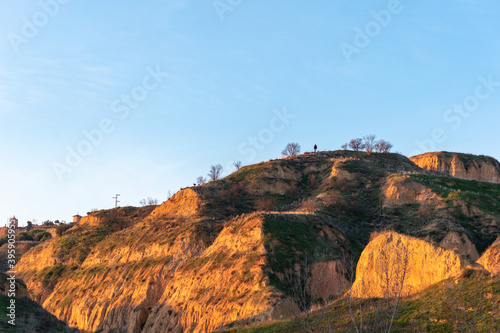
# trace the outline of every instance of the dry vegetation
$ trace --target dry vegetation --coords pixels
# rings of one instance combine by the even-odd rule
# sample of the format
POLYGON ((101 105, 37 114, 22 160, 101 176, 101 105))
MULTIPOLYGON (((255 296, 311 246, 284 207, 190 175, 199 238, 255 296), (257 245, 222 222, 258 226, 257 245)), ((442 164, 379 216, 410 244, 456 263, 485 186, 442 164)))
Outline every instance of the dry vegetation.
MULTIPOLYGON (((90 281, 92 276, 103 277, 111 273, 121 277, 115 281, 102 280, 112 285, 118 281, 137 281, 136 288, 149 286, 150 281, 137 275, 148 271, 160 281, 154 305, 176 272, 183 272, 199 284, 210 274, 224 274, 231 271, 233 262, 244 268, 235 274, 225 291, 210 285, 192 291, 185 303, 174 310, 172 315, 187 321, 209 322, 212 318, 205 313, 204 301, 219 305, 230 300, 235 307, 244 307, 246 301, 260 299, 254 294, 237 294, 238 286, 257 288, 251 283, 259 270, 269 278, 265 287, 274 290, 266 301, 292 298, 303 316, 294 315, 296 320, 240 330, 260 332, 397 331, 447 331, 474 320, 480 324, 480 319, 466 307, 475 298, 469 292, 471 285, 482 288, 476 300, 489 297, 487 304, 497 302, 498 283, 491 277, 470 276, 460 278, 457 283, 449 286, 450 292, 443 291, 443 286, 432 287, 433 294, 423 292, 415 296, 402 298, 400 286, 405 276, 392 276, 386 280, 388 294, 383 298, 362 300, 351 297, 336 301, 319 297, 315 287, 307 284, 313 264, 341 259, 346 268, 345 277, 354 277, 354 267, 373 232, 388 229, 438 243, 452 230, 468 234, 481 252, 499 235, 500 201, 500 185, 480 183, 427 174, 406 158, 397 154, 378 154, 374 140, 371 152, 345 151, 311 153, 248 166, 235 165, 237 171, 219 180, 221 170, 215 166, 209 184, 200 178, 197 186, 189 190, 200 203, 193 215, 179 216, 168 215, 150 216, 153 206, 93 212, 100 222, 96 225, 83 225, 64 231, 59 238, 50 242, 58 265, 41 269, 32 268, 23 274, 28 284, 37 291, 36 298, 69 281, 90 281), (445 206, 439 207, 412 202, 384 208, 384 187, 390 175, 404 175, 445 200, 445 206), (240 251, 246 245, 237 241, 258 235, 266 252, 264 259, 256 255, 257 245, 240 251), (143 259, 115 265, 98 263, 103 258, 110 261, 110 253, 117 257, 132 255, 143 259), (249 216, 262 218, 262 232, 250 227, 249 216), (82 262, 93 256, 100 259, 82 268, 82 262), (445 295, 458 296, 445 300, 452 305, 442 310, 445 295), (222 235, 233 243, 220 244, 222 235), (489 288, 496 291, 492 296, 482 291, 489 288), (415 309, 416 304, 427 306, 428 310, 415 309), (463 286, 462 294, 472 296, 460 297, 458 286, 463 286), (196 304, 196 315, 189 309, 191 304, 196 304)), ((76 303, 63 288, 57 290, 57 299, 67 310, 76 303)), ((180 211, 184 204, 181 197, 173 196, 171 211, 180 211)), ((90 285, 74 286, 80 298, 90 285)), ((224 321, 247 318, 238 316, 236 309, 224 321)), ((155 312, 146 309, 144 317, 155 316, 155 312)), ((255 306, 270 306, 263 301, 255 306)), ((110 316, 109 325, 116 327, 110 316)))

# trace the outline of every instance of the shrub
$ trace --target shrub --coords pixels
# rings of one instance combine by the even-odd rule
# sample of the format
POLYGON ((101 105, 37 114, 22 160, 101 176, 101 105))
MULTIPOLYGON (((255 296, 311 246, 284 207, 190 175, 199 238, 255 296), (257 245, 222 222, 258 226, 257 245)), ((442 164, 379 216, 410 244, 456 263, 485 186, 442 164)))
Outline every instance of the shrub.
POLYGON ((338 189, 344 192, 348 190, 348 183, 344 176, 339 176, 332 178, 327 178, 323 180, 319 188, 323 191, 331 189, 338 189))
POLYGON ((222 200, 227 207, 231 210, 236 210, 237 207, 242 205, 243 197, 245 194, 244 186, 245 186, 244 182, 237 182, 239 183, 234 183, 227 188, 220 190, 219 194, 222 200))
POLYGON ((352 150, 357 151, 363 150, 365 147, 361 138, 357 138, 351 140, 348 145, 352 150))
POLYGON ((45 239, 51 238, 51 234, 43 230, 39 229, 33 229, 28 232, 27 240, 42 241, 47 240, 45 239))
POLYGON ((299 153, 300 155, 301 148, 299 144, 297 143, 289 143, 282 152, 282 155, 285 157, 290 157, 297 156, 299 153))
POLYGON ((196 178, 196 186, 200 186, 206 183, 207 182, 206 178, 202 177, 204 176, 200 176, 196 178))
POLYGON ((376 152, 383 153, 389 153, 392 148, 393 148, 393 144, 384 140, 381 140, 377 142, 374 147, 376 152))
POLYGON ((342 196, 338 191, 333 191, 332 193, 328 195, 324 198, 323 203, 328 207, 340 207, 344 205, 345 205, 345 200, 342 196))
POLYGON ((285 195, 287 196, 293 201, 298 199, 300 192, 299 185, 297 181, 293 180, 289 182, 290 188, 285 195))
POLYGON ((317 209, 317 205, 315 201, 311 199, 306 199, 302 201, 301 205, 301 209, 308 213, 314 213, 317 209))
POLYGON ((72 227, 71 225, 67 224, 62 224, 56 227, 56 235, 58 236, 62 236, 66 230, 67 230, 72 227))
POLYGON ((8 242, 8 235, 5 235, 1 237, 0 240, 0 246, 1 246, 6 243, 8 242))
POLYGON ((144 207, 149 206, 157 206, 159 202, 158 199, 150 197, 146 198, 148 199, 143 199, 140 201, 140 205, 144 207))
POLYGON ((223 166, 219 164, 215 165, 212 165, 208 174, 209 179, 210 181, 214 181, 219 180, 222 174, 223 170, 223 166))
POLYGON ((312 176, 311 174, 308 180, 309 184, 309 185, 312 189, 313 188, 315 187, 318 180, 318 178, 314 173, 312 176))
POLYGON ((368 154, 370 154, 374 151, 376 147, 376 143, 375 140, 376 136, 372 134, 367 136, 366 136, 363 138, 364 142, 364 148, 368 154))
POLYGON ((255 206, 256 210, 261 211, 272 211, 276 209, 276 203, 277 203, 276 199, 272 198, 263 198, 256 201, 255 206))
POLYGON ((22 241, 29 240, 33 240, 33 237, 26 232, 22 232, 20 233, 16 236, 16 238, 17 240, 22 241))

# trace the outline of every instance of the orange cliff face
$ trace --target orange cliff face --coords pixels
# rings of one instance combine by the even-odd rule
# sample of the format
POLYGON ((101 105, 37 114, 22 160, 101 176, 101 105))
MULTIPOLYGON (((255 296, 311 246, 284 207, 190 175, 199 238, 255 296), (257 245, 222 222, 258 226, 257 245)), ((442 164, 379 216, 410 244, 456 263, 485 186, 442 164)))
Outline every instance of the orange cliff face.
POLYGON ((495 242, 486 250, 478 260, 477 263, 483 266, 487 270, 491 273, 495 275, 500 275, 500 235, 495 242))
POLYGON ((416 203, 424 205, 432 205, 436 207, 443 207, 444 205, 443 200, 428 188, 410 179, 408 175, 395 174, 388 177, 382 189, 382 205, 384 208, 389 207, 395 207, 407 204, 416 203))
POLYGON ((28 287, 32 298, 69 325, 88 331, 117 330, 138 333, 166 331, 173 332, 207 332, 225 325, 245 325, 293 316, 297 306, 290 291, 281 289, 287 272, 294 272, 303 263, 300 255, 309 253, 315 258, 310 268, 309 289, 324 299, 342 294, 349 285, 341 259, 359 257, 372 231, 392 228, 416 237, 427 239, 454 251, 449 251, 422 240, 393 233, 366 248, 358 264, 358 277, 364 277, 352 287, 361 297, 381 295, 380 286, 384 272, 399 273, 384 269, 383 261, 401 259, 400 244, 412 251, 404 293, 409 294, 448 277, 455 276, 470 263, 463 255, 473 259, 489 245, 497 234, 498 219, 495 214, 497 185, 489 184, 483 195, 470 203, 460 196, 447 196, 440 191, 443 182, 447 182, 446 190, 454 194, 460 180, 426 174, 406 157, 396 154, 368 154, 360 152, 338 151, 305 155, 243 167, 222 180, 181 190, 162 205, 138 208, 127 207, 91 213, 62 235, 33 248, 21 259, 16 268, 28 287), (257 204, 263 198, 273 198, 273 208, 259 209, 257 204), (474 228, 472 234, 457 217, 466 216, 474 228), (314 203, 314 210, 304 212, 303 205, 305 201, 314 203))
POLYGON ((455 177, 463 179, 472 180, 495 183, 500 183, 500 164, 496 159, 485 156, 478 156, 458 153, 438 152, 432 152, 410 157, 410 160, 423 169, 433 171, 443 172, 455 177))
MULTIPOLYGON (((197 194, 191 188, 182 191, 142 220, 127 228, 106 236, 90 249, 86 247, 98 237, 106 218, 82 218, 80 225, 61 237, 47 242, 27 253, 16 267, 32 293, 32 298, 41 303, 44 308, 72 326, 89 331, 116 329, 132 332, 209 332, 233 321, 253 323, 290 317, 290 298, 271 284, 267 267, 268 253, 264 244, 270 236, 264 229, 265 220, 276 215, 258 213, 244 214, 217 225, 203 219, 193 218, 199 205, 197 194), (67 252, 67 244, 72 244, 74 252, 88 252, 81 262, 75 253, 67 252)), ((347 285, 339 259, 313 263, 311 268, 312 276, 320 297, 326 298, 343 293, 337 285, 347 285)), ((339 233, 325 224, 321 224, 319 239, 337 239, 339 233)), ((302 216, 292 213, 291 223, 302 216)), ((307 214, 303 219, 309 221, 307 214)))
POLYGON ((403 296, 414 294, 440 281, 460 275, 463 269, 473 263, 453 251, 444 249, 422 240, 392 232, 384 232, 374 237, 363 251, 357 265, 356 272, 356 279, 351 290, 351 296, 361 298, 369 298, 374 297, 378 298, 393 297, 399 294, 400 288, 403 296))
MULTIPOLYGON (((32 298, 42 304, 44 308, 72 326, 91 331, 102 329, 126 329, 130 332, 159 332, 166 328, 173 332, 208 332, 231 321, 252 318, 253 322, 283 318, 289 313, 281 304, 287 300, 280 291, 270 285, 268 273, 264 269, 266 265, 266 251, 264 245, 263 216, 259 214, 244 215, 230 220, 223 224, 216 224, 198 215, 202 202, 196 189, 185 189, 176 194, 168 201, 148 212, 140 212, 145 208, 128 209, 127 214, 139 217, 135 223, 111 234, 105 230, 115 227, 109 223, 107 214, 113 216, 112 220, 119 224, 118 213, 101 212, 82 218, 79 224, 60 237, 44 243, 23 256, 16 268, 32 293, 32 298)), ((336 262, 326 262, 324 267, 314 266, 315 271, 336 275, 336 262)), ((332 292, 327 284, 320 287, 332 292)))
MULTIPOLYGON (((49 311, 72 326, 91 331, 108 328, 115 329, 127 328, 129 332, 208 332, 233 321, 246 319, 254 322, 282 319, 291 315, 288 306, 289 300, 269 282, 269 273, 265 270, 267 258, 264 243, 266 236, 263 229, 264 217, 258 213, 238 217, 227 222, 221 231, 214 230, 215 239, 209 241, 200 229, 211 227, 207 225, 187 223, 185 219, 148 220, 122 232, 115 233, 95 247, 78 268, 75 261, 66 263, 61 259, 60 244, 53 240, 25 255, 17 267, 36 299, 49 311), (42 271, 64 277, 58 281, 39 280, 36 273, 42 271), (48 258, 43 261, 36 261, 41 256, 48 258)), ((324 297, 341 293, 325 283, 342 279, 340 263, 334 260, 313 265, 312 272, 321 283, 319 288, 324 297)), ((170 203, 168 209, 173 209, 174 202, 183 198, 191 202, 192 198, 189 193, 180 195, 170 203)), ((91 231, 84 228, 83 234, 91 231)))

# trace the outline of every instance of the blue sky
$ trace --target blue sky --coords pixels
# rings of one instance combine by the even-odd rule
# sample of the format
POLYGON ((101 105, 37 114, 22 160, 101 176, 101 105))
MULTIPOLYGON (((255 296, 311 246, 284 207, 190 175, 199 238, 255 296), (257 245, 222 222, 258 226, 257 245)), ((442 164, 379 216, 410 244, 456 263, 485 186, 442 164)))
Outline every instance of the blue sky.
POLYGON ((396 1, 270 1, 224 0, 209 1, 179 0, 142 2, 127 0, 118 2, 55 0, 32 2, 5 0, 0 2, 0 226, 15 214, 24 225, 27 220, 70 220, 73 214, 114 206, 112 196, 120 192, 122 205, 138 205, 141 198, 152 197, 165 201, 167 193, 192 184, 197 176, 206 175, 210 166, 219 163, 225 167, 225 175, 233 171, 232 160, 249 164, 278 157, 287 142, 298 142, 305 152, 317 144, 320 150, 335 150, 351 138, 374 134, 393 143, 396 151, 408 156, 426 150, 444 150, 484 154, 500 158, 498 126, 500 119, 500 26, 498 1, 396 1))

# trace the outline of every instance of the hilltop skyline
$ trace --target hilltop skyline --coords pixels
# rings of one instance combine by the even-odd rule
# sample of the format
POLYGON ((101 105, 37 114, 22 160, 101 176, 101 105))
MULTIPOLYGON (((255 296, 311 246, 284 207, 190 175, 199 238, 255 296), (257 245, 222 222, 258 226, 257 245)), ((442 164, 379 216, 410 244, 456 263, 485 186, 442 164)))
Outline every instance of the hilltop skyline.
POLYGON ((295 1, 275 3, 213 1, 205 3, 178 0, 167 3, 156 1, 147 5, 128 0, 115 4, 55 0, 27 3, 7 0, 0 15, 0 141, 2 188, 0 199, 0 227, 16 214, 22 226, 29 220, 71 220, 71 215, 114 206, 113 195, 121 193, 121 205, 138 205, 141 199, 152 197, 164 202, 168 192, 191 185, 198 176, 206 176, 211 165, 222 163, 226 175, 233 171, 232 160, 241 160, 244 165, 276 158, 288 142, 298 142, 304 151, 312 151, 315 144, 322 150, 334 150, 350 139, 373 134, 394 144, 394 150, 408 156, 429 151, 447 151, 489 155, 499 160, 498 133, 500 98, 500 42, 496 36, 500 26, 497 16, 500 4, 492 0, 475 3, 465 0, 444 4, 427 1, 364 1, 353 3, 342 1, 313 5, 295 1))

